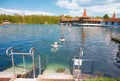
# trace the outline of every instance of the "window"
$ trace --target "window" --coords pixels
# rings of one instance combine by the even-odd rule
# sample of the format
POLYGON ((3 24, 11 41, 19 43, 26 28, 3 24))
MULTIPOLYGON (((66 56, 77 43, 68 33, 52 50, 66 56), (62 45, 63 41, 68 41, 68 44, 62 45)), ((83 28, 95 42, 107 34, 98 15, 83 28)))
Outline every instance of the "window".
POLYGON ((111 25, 114 25, 114 22, 111 22, 111 25))
POLYGON ((107 23, 109 22, 105 22, 105 25, 109 24, 107 23))
POLYGON ((118 25, 120 25, 120 22, 118 22, 118 25))

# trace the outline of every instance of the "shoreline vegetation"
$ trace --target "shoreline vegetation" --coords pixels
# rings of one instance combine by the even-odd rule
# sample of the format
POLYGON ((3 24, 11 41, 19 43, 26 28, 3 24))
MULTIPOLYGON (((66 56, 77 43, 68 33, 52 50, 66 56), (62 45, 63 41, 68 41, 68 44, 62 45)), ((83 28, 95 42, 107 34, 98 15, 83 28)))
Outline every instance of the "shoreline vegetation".
POLYGON ((94 78, 92 79, 85 79, 81 81, 120 81, 120 79, 108 78, 94 78))
MULTIPOLYGON (((61 16, 63 15, 58 16, 54 16, 42 15, 20 15, 16 14, 12 15, 0 14, 0 25, 4 25, 4 23, 17 24, 59 24, 61 20, 61 16)), ((92 18, 100 18, 109 19, 109 17, 106 13, 103 17, 97 16, 92 18)), ((67 19, 73 18, 69 15, 66 15, 65 18, 69 18, 67 19)), ((78 18, 78 16, 74 17, 77 18, 78 18)))
POLYGON ((58 16, 52 16, 38 15, 24 15, 26 16, 19 15, 15 14, 17 15, 9 15, 1 14, 0 17, 0 23, 2 26, 3 22, 5 22, 3 23, 8 22, 12 24, 59 24, 60 22, 60 18, 62 17, 58 16))

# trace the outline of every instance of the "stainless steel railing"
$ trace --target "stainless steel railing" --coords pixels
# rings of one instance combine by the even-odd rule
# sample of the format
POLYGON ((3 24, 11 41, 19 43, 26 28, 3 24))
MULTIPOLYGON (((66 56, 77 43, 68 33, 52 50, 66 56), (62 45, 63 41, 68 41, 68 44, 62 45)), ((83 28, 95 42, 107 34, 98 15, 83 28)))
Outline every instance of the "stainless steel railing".
MULTIPOLYGON (((29 51, 28 53, 21 53, 13 52, 12 48, 13 49, 14 48, 10 47, 6 50, 6 55, 11 56, 12 62, 13 72, 15 77, 17 77, 17 75, 15 71, 15 66, 14 59, 14 55, 22 55, 23 60, 24 72, 26 68, 25 61, 25 56, 31 56, 32 58, 32 63, 33 75, 34 79, 35 77, 35 70, 34 57, 34 48, 32 47, 29 51)), ((40 66, 41 66, 41 65, 40 64, 40 66)))

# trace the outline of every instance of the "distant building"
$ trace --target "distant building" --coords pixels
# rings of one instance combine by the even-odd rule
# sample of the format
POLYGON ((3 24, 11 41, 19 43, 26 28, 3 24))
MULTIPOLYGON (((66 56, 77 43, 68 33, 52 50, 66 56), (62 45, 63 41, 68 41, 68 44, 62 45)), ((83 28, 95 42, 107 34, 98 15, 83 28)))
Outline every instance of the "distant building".
POLYGON ((7 20, 6 20, 1 23, 4 24, 2 25, 11 24, 11 22, 7 20))
POLYGON ((69 19, 64 17, 66 16, 62 15, 61 18, 61 23, 66 24, 70 25, 69 24, 73 25, 84 26, 93 26, 91 27, 96 26, 120 26, 120 19, 117 19, 116 16, 115 11, 112 18, 108 19, 106 19, 94 18, 87 16, 86 9, 84 9, 83 15, 81 17, 77 18, 71 18, 69 19))
POLYGON ((120 26, 120 19, 116 18, 116 14, 115 11, 112 17, 113 18, 105 19, 103 20, 102 24, 106 26, 120 26))

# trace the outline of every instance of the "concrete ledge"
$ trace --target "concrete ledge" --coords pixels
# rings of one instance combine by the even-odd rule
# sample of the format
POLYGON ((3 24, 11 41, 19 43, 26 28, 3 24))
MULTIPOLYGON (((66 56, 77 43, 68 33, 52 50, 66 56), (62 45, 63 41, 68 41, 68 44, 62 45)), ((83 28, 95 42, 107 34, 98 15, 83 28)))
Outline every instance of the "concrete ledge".
POLYGON ((38 77, 38 81, 74 81, 74 80, 73 76, 69 74, 59 73, 50 73, 48 74, 39 75, 38 77))
POLYGON ((31 78, 18 78, 13 81, 37 81, 36 77, 35 79, 31 78))

